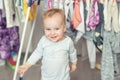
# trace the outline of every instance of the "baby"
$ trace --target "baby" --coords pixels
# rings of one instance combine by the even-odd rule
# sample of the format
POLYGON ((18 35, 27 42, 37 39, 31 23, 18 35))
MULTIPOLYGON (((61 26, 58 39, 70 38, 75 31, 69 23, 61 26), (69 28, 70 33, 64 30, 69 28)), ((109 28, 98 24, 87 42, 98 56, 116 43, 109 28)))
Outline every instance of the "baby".
POLYGON ((44 31, 45 35, 43 35, 38 44, 37 47, 32 54, 25 64, 21 65, 18 69, 18 73, 22 74, 23 76, 24 72, 25 72, 40 59, 42 60, 42 64, 41 69, 42 79, 40 80, 70 80, 70 72, 72 72, 76 70, 77 59, 76 50, 74 46, 72 39, 63 33, 66 31, 66 21, 64 11, 60 9, 54 8, 52 9, 50 9, 44 12, 43 17, 44 31))

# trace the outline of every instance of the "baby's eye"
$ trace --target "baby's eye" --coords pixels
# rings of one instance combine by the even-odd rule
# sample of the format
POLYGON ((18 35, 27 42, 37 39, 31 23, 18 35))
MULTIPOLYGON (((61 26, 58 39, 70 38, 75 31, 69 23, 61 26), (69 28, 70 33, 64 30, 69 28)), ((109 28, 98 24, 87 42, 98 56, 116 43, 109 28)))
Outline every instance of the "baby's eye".
POLYGON ((55 30, 59 30, 61 28, 55 28, 55 30))
POLYGON ((46 30, 52 30, 48 28, 47 28, 46 30))

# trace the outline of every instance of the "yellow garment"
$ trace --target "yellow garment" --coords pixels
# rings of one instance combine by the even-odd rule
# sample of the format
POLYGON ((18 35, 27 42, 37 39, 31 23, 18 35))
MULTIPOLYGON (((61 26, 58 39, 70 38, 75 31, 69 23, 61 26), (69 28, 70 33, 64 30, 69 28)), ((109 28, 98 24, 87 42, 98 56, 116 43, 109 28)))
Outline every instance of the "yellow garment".
MULTIPOLYGON (((34 2, 31 7, 28 20, 31 21, 29 20, 34 20, 34 19, 36 15, 37 6, 34 2)), ((28 7, 28 2, 27 4, 26 0, 24 0, 23 5, 24 12, 24 16, 26 16, 28 7)))

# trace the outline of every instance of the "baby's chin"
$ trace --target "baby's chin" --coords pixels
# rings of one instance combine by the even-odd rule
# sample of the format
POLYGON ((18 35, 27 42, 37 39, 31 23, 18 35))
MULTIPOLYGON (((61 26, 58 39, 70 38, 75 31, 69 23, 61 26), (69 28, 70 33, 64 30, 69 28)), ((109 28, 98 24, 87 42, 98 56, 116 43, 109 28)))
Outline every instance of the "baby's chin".
POLYGON ((51 38, 53 39, 48 39, 53 42, 58 42, 62 40, 60 39, 55 39, 51 38))
POLYGON ((53 42, 59 42, 60 40, 49 39, 53 42))

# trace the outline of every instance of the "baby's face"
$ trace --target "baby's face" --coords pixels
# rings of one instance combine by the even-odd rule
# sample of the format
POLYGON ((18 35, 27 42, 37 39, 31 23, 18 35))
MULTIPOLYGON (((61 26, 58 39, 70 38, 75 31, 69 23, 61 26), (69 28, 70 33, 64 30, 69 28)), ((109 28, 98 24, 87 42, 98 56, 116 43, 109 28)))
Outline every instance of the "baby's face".
POLYGON ((54 42, 58 42, 64 39, 64 33, 66 29, 66 27, 63 23, 63 22, 62 18, 60 14, 56 14, 51 17, 47 17, 49 18, 44 19, 44 28, 45 36, 50 40, 54 42))

